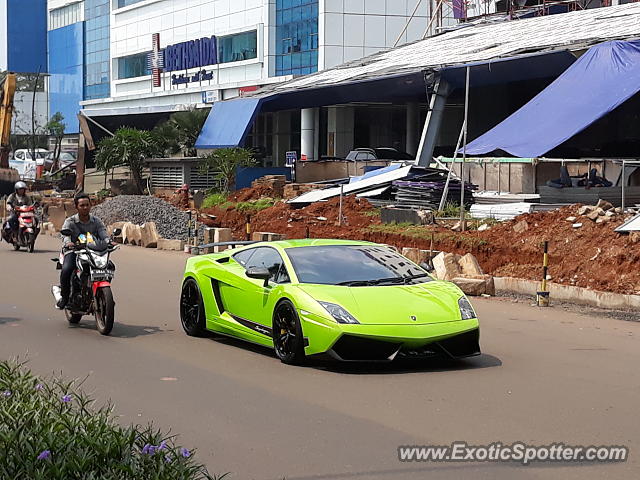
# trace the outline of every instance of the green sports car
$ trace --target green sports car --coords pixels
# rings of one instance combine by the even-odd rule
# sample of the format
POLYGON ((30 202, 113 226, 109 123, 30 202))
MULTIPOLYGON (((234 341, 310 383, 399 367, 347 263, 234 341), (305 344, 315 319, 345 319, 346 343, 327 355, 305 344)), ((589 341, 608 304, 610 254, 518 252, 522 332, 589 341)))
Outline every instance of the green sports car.
POLYGON ((425 270, 385 245, 359 241, 306 239, 255 243, 213 254, 192 257, 187 261, 180 301, 181 324, 188 335, 200 336, 210 331, 235 337, 272 348, 283 363, 300 364, 308 357, 328 355, 341 361, 391 361, 399 357, 422 358, 443 355, 452 359, 479 355, 479 324, 473 308, 461 290, 452 283, 434 280, 425 270))

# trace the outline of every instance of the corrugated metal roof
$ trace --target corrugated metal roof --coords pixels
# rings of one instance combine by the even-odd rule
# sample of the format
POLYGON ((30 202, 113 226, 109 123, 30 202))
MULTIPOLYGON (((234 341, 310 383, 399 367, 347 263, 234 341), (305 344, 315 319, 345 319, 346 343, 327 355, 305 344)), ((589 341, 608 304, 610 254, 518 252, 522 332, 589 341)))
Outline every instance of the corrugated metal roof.
POLYGON ((390 75, 415 72, 428 68, 435 68, 516 56, 520 54, 562 49, 578 49, 608 40, 640 38, 640 2, 624 5, 593 9, 533 18, 493 23, 478 24, 448 32, 374 55, 324 71, 270 87, 260 93, 280 93, 285 91, 333 85, 390 75))

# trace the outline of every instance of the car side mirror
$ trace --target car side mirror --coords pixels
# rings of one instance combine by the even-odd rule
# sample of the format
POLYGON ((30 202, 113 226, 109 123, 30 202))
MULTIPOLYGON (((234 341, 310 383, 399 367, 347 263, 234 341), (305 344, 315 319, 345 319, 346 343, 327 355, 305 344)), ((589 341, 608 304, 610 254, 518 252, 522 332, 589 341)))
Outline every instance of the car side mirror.
POLYGON ((431 272, 434 271, 434 268, 431 262, 424 262, 420 264, 420 267, 427 271, 427 272, 431 272))
POLYGON ((251 267, 246 270, 246 276, 250 278, 259 279, 264 280, 264 287, 268 286, 269 279, 271 276, 271 274, 267 268, 261 267, 251 267))
POLYGON ((70 236, 72 235, 72 231, 69 229, 62 229, 60 233, 64 236, 70 236))
POLYGON ((122 229, 120 228, 114 228, 113 233, 112 231, 112 236, 120 236, 122 232, 122 229))

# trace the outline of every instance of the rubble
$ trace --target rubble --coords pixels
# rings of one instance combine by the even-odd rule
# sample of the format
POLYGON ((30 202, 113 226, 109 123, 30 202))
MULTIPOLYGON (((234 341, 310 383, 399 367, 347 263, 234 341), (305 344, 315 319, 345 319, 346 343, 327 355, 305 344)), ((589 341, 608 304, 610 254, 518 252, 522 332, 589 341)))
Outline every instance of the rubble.
MULTIPOLYGON (((107 225, 122 221, 131 223, 135 225, 141 225, 147 222, 154 222, 159 236, 170 239, 187 240, 188 232, 189 214, 178 209, 174 206, 159 198, 149 196, 121 195, 107 200, 93 209, 92 214, 99 218, 107 225)), ((139 242, 136 232, 132 231, 131 236, 134 242, 139 242)))
POLYGON ((259 178, 253 181, 251 185, 252 189, 267 189, 272 191, 274 197, 279 198, 283 198, 284 194, 284 189, 286 185, 287 180, 285 175, 268 175, 259 178))
POLYGON ((468 253, 463 256, 451 253, 440 252, 433 260, 434 270, 436 278, 447 281, 451 281, 455 284, 467 295, 495 295, 495 288, 493 276, 485 274, 474 255, 468 253))

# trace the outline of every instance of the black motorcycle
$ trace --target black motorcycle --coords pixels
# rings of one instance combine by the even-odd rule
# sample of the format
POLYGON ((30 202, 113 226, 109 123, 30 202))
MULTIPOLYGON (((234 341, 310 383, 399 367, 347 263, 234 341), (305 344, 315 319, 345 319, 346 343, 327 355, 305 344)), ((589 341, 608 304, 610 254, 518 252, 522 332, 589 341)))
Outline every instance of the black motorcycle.
MULTIPOLYGON (((68 303, 64 310, 68 323, 77 324, 84 315, 94 315, 98 331, 103 335, 108 335, 113 327, 115 315, 115 304, 111 288, 111 281, 115 274, 115 265, 110 259, 111 253, 117 249, 117 245, 100 241, 95 241, 82 234, 77 242, 71 249, 63 248, 58 259, 51 259, 57 263, 56 268, 60 270, 64 261, 65 254, 71 251, 76 252, 76 268, 71 280, 71 289, 68 303)), ((61 297, 61 288, 55 284, 52 288, 52 293, 57 303, 61 297)), ((62 229, 61 233, 64 237, 71 235, 71 231, 62 229)), ((119 235, 120 231, 116 229, 113 235, 119 235)))

